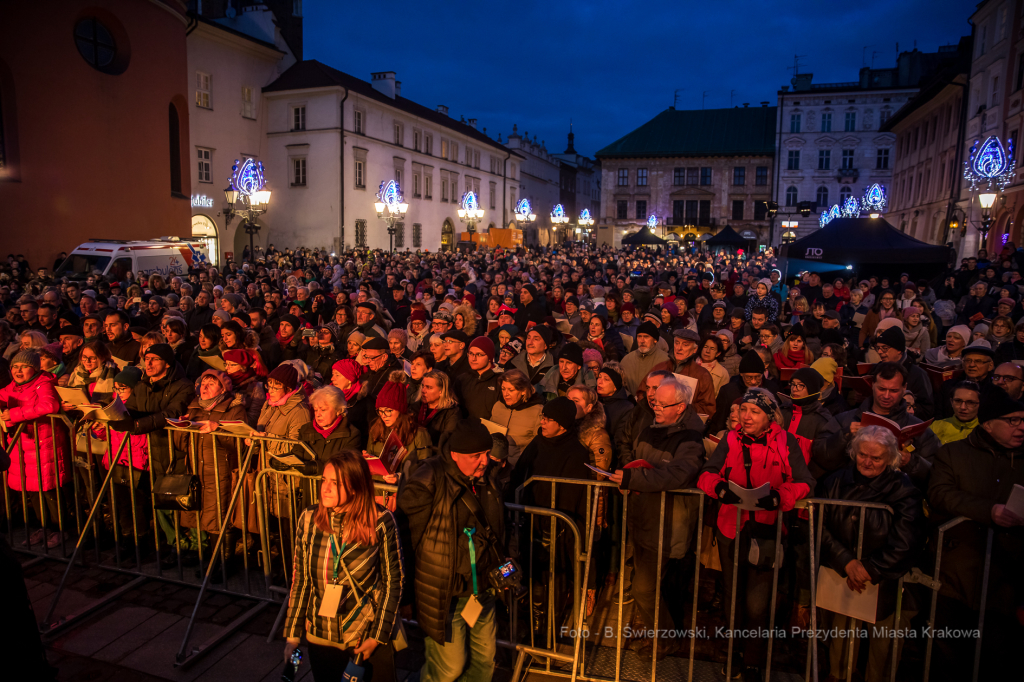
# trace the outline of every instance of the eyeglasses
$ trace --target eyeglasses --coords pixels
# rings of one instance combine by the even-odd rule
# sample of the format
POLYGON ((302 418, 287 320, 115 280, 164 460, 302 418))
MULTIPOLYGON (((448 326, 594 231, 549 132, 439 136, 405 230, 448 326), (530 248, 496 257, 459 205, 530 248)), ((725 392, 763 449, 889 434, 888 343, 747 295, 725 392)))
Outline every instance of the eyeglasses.
POLYGON ((999 419, 1005 422, 1012 427, 1015 428, 1019 427, 1024 421, 1024 417, 1000 417, 999 419))
POLYGON ((283 390, 284 386, 282 383, 275 381, 271 382, 268 382, 267 385, 268 390, 283 390))
POLYGON ((990 379, 994 382, 1011 382, 1024 381, 1024 379, 1019 378, 1011 375, 999 374, 993 374, 990 379))
POLYGON ((956 399, 952 399, 952 403, 956 406, 969 407, 976 407, 980 405, 979 401, 966 400, 956 399))
POLYGON ((651 402, 650 405, 653 410, 664 409, 682 404, 686 401, 680 401, 680 402, 669 404, 664 404, 657 402, 651 402))
POLYGON ((389 408, 379 408, 375 411, 382 417, 386 418, 391 416, 397 412, 393 409, 389 408))

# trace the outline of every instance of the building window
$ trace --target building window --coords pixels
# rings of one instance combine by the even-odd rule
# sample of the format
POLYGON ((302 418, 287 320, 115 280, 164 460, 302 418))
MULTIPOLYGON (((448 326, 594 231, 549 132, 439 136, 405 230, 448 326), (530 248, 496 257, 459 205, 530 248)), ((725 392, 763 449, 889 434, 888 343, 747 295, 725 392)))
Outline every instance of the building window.
POLYGON ((479 170, 480 166, 480 150, 474 150, 473 159, 473 167, 479 170))
POLYGON ((628 186, 628 169, 620 168, 617 172, 617 182, 618 186, 628 186))
POLYGON ((395 222, 395 229, 394 242, 395 248, 404 248, 405 244, 405 227, 404 222, 395 222))
POLYGON ((395 180, 397 184, 401 187, 403 181, 402 174, 402 169, 396 167, 395 172, 395 180))
POLYGON ((673 185, 679 186, 685 184, 685 168, 674 168, 673 175, 673 185))
POLYGON ((647 186, 648 174, 648 170, 645 168, 638 168, 637 171, 637 186, 647 186))
POLYGON ((440 154, 441 158, 446 159, 448 158, 448 141, 442 137, 441 141, 440 154))
POLYGON ((432 143, 433 139, 432 135, 428 134, 424 136, 424 153, 428 155, 432 155, 432 143))
POLYGON ((712 183, 712 169, 709 167, 702 167, 700 170, 700 185, 705 186, 710 186, 712 183))
POLYGON ((885 170, 889 168, 889 154, 890 150, 887 148, 879 148, 876 153, 876 169, 885 170))
POLYGON ((791 115, 790 120, 790 133, 801 133, 801 114, 796 113, 791 115))
POLYGON ((849 149, 843 149, 842 152, 842 170, 850 170, 854 168, 854 160, 855 150, 849 149))
POLYGON ((306 112, 306 107, 304 106, 296 106, 292 108, 292 131, 302 131, 306 129, 306 124, 305 120, 306 112))
POLYGON ((292 161, 292 186, 306 186, 306 158, 294 158, 292 161))
POLYGON ((786 191, 786 206, 791 207, 796 206, 798 202, 798 192, 796 186, 789 186, 786 191))
POLYGON ((363 112, 359 110, 354 110, 354 132, 358 134, 364 134, 363 119, 363 112))
POLYGON ((628 218, 628 200, 617 200, 617 219, 624 220, 628 218))
POLYGON ((127 64, 119 64, 117 59, 118 51, 116 43, 109 29, 94 17, 89 17, 81 20, 75 25, 74 38, 79 53, 94 69, 107 74, 116 75, 123 72, 127 64))
POLYGON ((745 167, 734 167, 733 180, 733 186, 741 186, 745 185, 745 167))
POLYGON ((754 220, 760 221, 766 219, 767 213, 767 206, 765 201, 754 201, 754 220))
POLYGON ((756 167, 755 180, 755 185, 760 186, 767 186, 768 182, 768 167, 764 166, 756 167))
POLYGON ((732 220, 736 221, 740 221, 744 220, 744 200, 732 200, 732 220))
POLYGON ((820 132, 831 132, 832 128, 832 113, 821 113, 821 119, 820 132))
POLYGON ((686 169, 686 185, 698 185, 699 181, 699 168, 694 167, 690 167, 686 169))
POLYGON ((496 210, 496 184, 492 182, 493 183, 489 183, 489 203, 491 210, 496 210))
POLYGON ((856 131, 856 112, 845 112, 845 132, 852 132, 856 131))
POLYGON ((671 223, 673 225, 684 225, 685 204, 685 200, 673 200, 673 207, 671 223))
POLYGON ((398 146, 403 146, 403 125, 395 121, 394 126, 394 144, 398 146))
POLYGON ((367 220, 357 219, 355 222, 355 232, 356 248, 365 248, 367 245, 367 220))
POLYGON ((890 117, 891 117, 892 113, 889 109, 884 109, 880 111, 880 126, 885 124, 890 117))
POLYGON ((839 205, 842 206, 851 195, 852 197, 852 189, 848 186, 843 186, 840 191, 839 200, 839 205))
POLYGON ((211 76, 208 74, 196 71, 196 106, 209 109, 212 109, 211 76))
POLYGON ((302 16, 302 0, 293 0, 293 16, 300 17, 302 16))
POLYGON ((428 174, 424 176, 424 198, 429 200, 432 199, 432 175, 428 174))
POLYGON ((441 202, 448 202, 448 180, 446 176, 442 174, 441 183, 441 202))
POLYGON ((197 148, 197 153, 198 167, 197 178, 198 182, 211 183, 211 168, 212 150, 203 148, 197 148))
POLYGON ((454 141, 450 141, 449 151, 450 153, 448 159, 457 162, 458 158, 458 144, 454 141))
POLYGON ((683 224, 688 225, 696 225, 697 222, 699 209, 698 210, 699 202, 696 200, 685 200, 685 215, 683 224))
POLYGON ((647 200, 637 200, 636 205, 635 218, 638 220, 646 220, 647 216, 647 200))
POLYGON ((422 244, 422 228, 421 224, 414 223, 412 233, 413 244, 413 248, 420 248, 422 244))
POLYGON ((456 203, 460 201, 460 196, 458 192, 458 174, 452 173, 450 177, 450 194, 451 202, 456 203))
POLYGON ((241 87, 242 109, 241 114, 244 118, 251 119, 255 119, 254 95, 254 91, 252 87, 241 87))
POLYGON ((991 106, 994 107, 999 104, 999 77, 993 77, 991 84, 991 106))
POLYGON ((414 129, 414 139, 413 137, 414 144, 413 146, 414 150, 418 152, 421 151, 421 132, 414 129))
POLYGON ((828 202, 829 196, 828 188, 824 186, 818 186, 816 194, 816 202, 818 207, 824 207, 828 206, 828 202))
POLYGON ((710 226, 711 200, 699 200, 699 212, 697 221, 697 225, 706 227, 710 226))
POLYGON ((830 170, 831 160, 831 150, 819 150, 818 165, 818 170, 830 170))
POLYGON ((788 157, 787 170, 800 170, 800 150, 788 150, 788 157))
POLYGON ((356 161, 354 165, 354 175, 356 188, 365 188, 364 167, 364 161, 356 161))

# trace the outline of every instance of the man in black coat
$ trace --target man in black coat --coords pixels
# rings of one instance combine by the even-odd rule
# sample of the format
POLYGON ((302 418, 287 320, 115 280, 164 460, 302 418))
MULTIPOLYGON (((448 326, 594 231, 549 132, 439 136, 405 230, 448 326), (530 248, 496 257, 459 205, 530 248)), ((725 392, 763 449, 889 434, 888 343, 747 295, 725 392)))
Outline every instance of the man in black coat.
POLYGON ((113 310, 105 314, 103 328, 106 335, 106 344, 112 356, 129 364, 135 364, 139 359, 140 343, 134 340, 133 336, 129 329, 129 318, 123 311, 113 310))
POLYGON ((496 645, 495 597, 490 594, 488 574, 505 560, 498 545, 504 533, 502 493, 494 485, 488 469, 493 441, 486 428, 478 422, 464 421, 459 424, 439 456, 430 458, 417 467, 399 493, 398 506, 408 519, 413 550, 415 594, 418 624, 427 636, 425 644, 425 662, 421 672, 422 680, 455 679, 464 674, 469 679, 489 679, 493 671, 496 645), (471 628, 463 615, 470 602, 483 608, 471 628), (475 565, 471 562, 470 545, 471 540, 475 555, 475 565))
POLYGON ((914 397, 914 415, 923 421, 932 418, 936 413, 936 403, 932 387, 932 381, 926 372, 918 366, 915 360, 906 350, 906 337, 899 327, 889 327, 875 337, 875 349, 882 361, 897 363, 903 366, 907 373, 907 388, 914 397))
POLYGON ((520 305, 516 312, 515 319, 516 326, 522 331, 527 330, 530 322, 533 322, 538 325, 543 324, 546 315, 546 311, 542 304, 538 299, 538 292, 536 286, 532 284, 526 284, 520 292, 520 305))
MULTIPOLYGON (((994 354, 985 342, 978 341, 963 350, 962 357, 962 366, 964 370, 963 379, 975 382, 984 390, 992 385, 992 375, 995 367, 994 354)), ((951 401, 957 382, 949 381, 943 384, 936 401, 934 415, 938 418, 943 419, 954 415, 951 401)))
POLYGON ((495 354, 494 343, 487 337, 477 337, 471 342, 466 354, 470 370, 453 380, 455 392, 460 404, 463 416, 473 419, 489 419, 494 405, 501 397, 500 390, 501 374, 494 371, 493 359, 495 354))

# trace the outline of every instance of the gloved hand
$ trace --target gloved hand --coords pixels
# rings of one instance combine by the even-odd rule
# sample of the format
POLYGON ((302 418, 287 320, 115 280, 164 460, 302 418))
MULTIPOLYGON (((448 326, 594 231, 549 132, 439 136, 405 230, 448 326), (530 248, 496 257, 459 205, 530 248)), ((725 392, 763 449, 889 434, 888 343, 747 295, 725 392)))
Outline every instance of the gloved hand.
POLYGON ((130 417, 122 420, 116 420, 108 422, 111 429, 120 432, 130 432, 134 427, 135 422, 130 417))
POLYGON ((740 502, 741 498, 729 488, 727 481, 720 481, 715 488, 716 495, 719 501, 724 504, 735 504, 740 502))
POLYGON ((769 494, 761 498, 756 502, 756 506, 764 510, 769 511, 777 510, 780 506, 781 502, 781 498, 779 494, 776 490, 772 490, 769 494))

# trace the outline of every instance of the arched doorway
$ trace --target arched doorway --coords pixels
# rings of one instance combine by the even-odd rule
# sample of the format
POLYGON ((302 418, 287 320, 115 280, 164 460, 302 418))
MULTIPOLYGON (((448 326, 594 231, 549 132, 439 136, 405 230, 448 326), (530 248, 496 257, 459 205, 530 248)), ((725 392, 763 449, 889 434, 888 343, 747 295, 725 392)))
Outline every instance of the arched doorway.
POLYGON ((215 266, 219 265, 219 243, 217 227, 215 222, 206 215, 198 214, 192 216, 192 237, 198 239, 202 239, 206 244, 208 251, 208 257, 211 265, 215 266))
POLYGON ((454 227, 450 220, 446 219, 442 227, 441 240, 441 251, 450 251, 454 249, 455 245, 455 234, 454 227))

